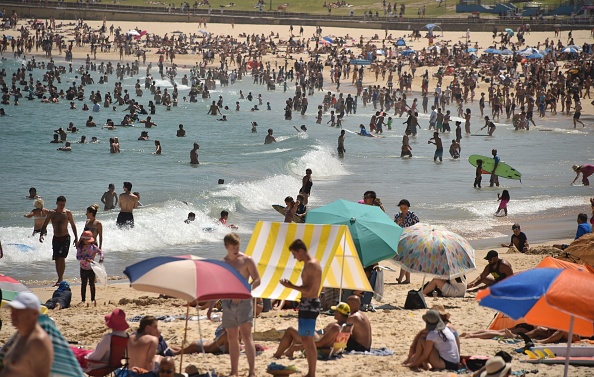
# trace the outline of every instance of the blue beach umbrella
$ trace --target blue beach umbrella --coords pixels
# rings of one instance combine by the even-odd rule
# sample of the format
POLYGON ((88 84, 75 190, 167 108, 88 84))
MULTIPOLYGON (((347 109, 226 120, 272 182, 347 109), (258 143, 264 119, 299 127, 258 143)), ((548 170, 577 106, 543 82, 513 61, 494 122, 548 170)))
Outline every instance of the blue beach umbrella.
POLYGON ((401 51, 400 54, 404 56, 409 56, 413 54, 417 54, 415 53, 417 52, 411 49, 406 49, 408 50, 401 51))
POLYGON ((576 49, 572 47, 566 47, 566 48, 561 51, 561 52, 566 53, 576 53, 580 52, 576 49))
POLYGON ((501 51, 501 55, 504 55, 509 56, 514 54, 513 50, 505 49, 501 51))
POLYGON ((476 48, 472 47, 471 47, 467 49, 467 52, 476 52, 477 50, 476 48))
POLYGON ((329 43, 332 44, 334 43, 334 41, 331 37, 327 36, 326 36, 322 38, 324 39, 324 40, 329 43))
POLYGON ((483 51, 483 52, 489 54, 501 54, 501 50, 492 48, 488 48, 483 51))
POLYGON ((399 38, 396 43, 396 46, 406 46, 406 42, 403 40, 405 39, 399 38))
POLYGON ((527 56, 528 59, 542 59, 544 56, 540 53, 536 52, 538 53, 534 53, 527 56))

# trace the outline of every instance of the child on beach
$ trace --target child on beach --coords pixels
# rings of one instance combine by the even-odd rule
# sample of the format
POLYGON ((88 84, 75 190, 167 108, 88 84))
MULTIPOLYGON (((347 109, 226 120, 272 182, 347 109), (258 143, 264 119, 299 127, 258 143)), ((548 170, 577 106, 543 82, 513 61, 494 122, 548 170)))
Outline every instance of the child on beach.
POLYGON ((104 258, 103 252, 96 244, 92 232, 87 230, 82 233, 79 244, 77 246, 77 252, 76 257, 80 262, 81 292, 82 302, 86 302, 86 293, 87 281, 89 285, 91 294, 91 301, 95 304, 95 274, 91 266, 94 261, 96 255, 99 254, 100 258, 99 262, 103 264, 104 258))
POLYGON ((504 216, 507 216, 508 212, 507 211, 507 205, 510 199, 510 196, 508 190, 503 190, 502 194, 498 194, 498 201, 500 201, 500 203, 498 209, 494 215, 499 216, 500 211, 503 210, 504 212, 504 216))
POLYGON ((483 163, 482 159, 478 159, 477 162, 476 172, 475 175, 474 188, 481 188, 482 174, 482 163, 483 163))

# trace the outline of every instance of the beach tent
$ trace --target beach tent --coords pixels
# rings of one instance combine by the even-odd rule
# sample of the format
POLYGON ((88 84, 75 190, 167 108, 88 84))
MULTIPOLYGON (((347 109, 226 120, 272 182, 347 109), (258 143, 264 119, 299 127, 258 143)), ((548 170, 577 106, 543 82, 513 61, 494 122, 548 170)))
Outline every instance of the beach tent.
MULTIPOLYGON (((587 265, 586 266, 562 260, 547 256, 535 267, 540 268, 547 268, 570 269, 586 271, 594 274, 594 270, 591 266, 587 265)), ((498 312, 488 327, 487 330, 499 330, 513 327, 521 323, 525 322, 523 319, 515 320, 500 312, 498 312)))
POLYGON ((347 225, 309 224, 266 222, 260 221, 256 225, 245 253, 253 258, 257 265, 261 280, 261 285, 252 291, 252 297, 275 299, 284 299, 294 301, 299 299, 300 292, 285 287, 280 284, 280 279, 288 279, 295 284, 300 285, 303 263, 296 261, 287 247, 296 239, 302 239, 308 247, 308 252, 318 260, 322 267, 322 275, 323 287, 369 291, 373 291, 365 274, 347 225))
POLYGON ((424 29, 428 30, 431 35, 435 34, 433 33, 434 29, 436 29, 441 32, 441 36, 443 37, 443 31, 440 25, 439 24, 435 24, 431 23, 424 26, 420 29, 421 31, 424 29))

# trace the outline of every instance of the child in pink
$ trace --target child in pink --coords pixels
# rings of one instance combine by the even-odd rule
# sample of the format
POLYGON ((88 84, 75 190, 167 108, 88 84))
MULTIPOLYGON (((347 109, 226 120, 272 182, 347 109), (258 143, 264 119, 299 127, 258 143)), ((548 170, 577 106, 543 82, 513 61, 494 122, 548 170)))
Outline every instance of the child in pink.
POLYGON ((502 209, 504 212, 504 216, 507 216, 507 205, 510 200, 510 196, 508 190, 503 190, 502 194, 498 194, 498 201, 500 201, 498 209, 495 214, 497 217, 502 209))
POLYGON ((91 266, 97 254, 101 257, 99 261, 101 264, 104 260, 104 256, 103 252, 96 244, 91 231, 84 231, 81 236, 79 244, 77 246, 77 252, 76 257, 80 262, 81 292, 82 302, 86 302, 86 287, 88 282, 91 294, 91 301, 95 303, 95 274, 91 266))

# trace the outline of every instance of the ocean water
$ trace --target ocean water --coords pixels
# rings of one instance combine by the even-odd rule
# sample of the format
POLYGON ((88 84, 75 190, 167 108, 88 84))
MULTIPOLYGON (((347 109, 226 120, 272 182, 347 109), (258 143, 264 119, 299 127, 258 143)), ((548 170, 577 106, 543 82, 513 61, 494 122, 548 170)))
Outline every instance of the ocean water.
MULTIPOLYGON (((265 86, 254 85, 250 76, 234 85, 211 92, 213 100, 223 95, 228 122, 218 122, 216 117, 206 115, 211 100, 180 104, 169 111, 159 105, 153 119, 159 126, 148 130, 151 141, 137 141, 143 125, 110 130, 83 126, 89 115, 101 126, 109 117, 117 123, 125 114, 122 107, 114 111, 102 107, 99 113, 81 111, 84 101, 75 101, 79 110, 70 110, 66 99, 56 105, 21 99, 20 106, 3 106, 9 116, 0 118, 0 240, 4 246, 4 258, 0 260, 0 271, 23 280, 54 279, 55 272, 51 256, 52 227, 44 244, 32 235, 32 221, 22 216, 33 208, 33 202, 25 198, 29 187, 35 187, 51 210, 58 195, 67 196, 67 209, 72 209, 79 233, 84 226, 86 207, 98 201, 111 182, 120 193, 123 181, 133 182, 133 191, 140 191, 143 207, 135 211, 136 227, 128 232, 115 227, 116 212, 98 212, 98 219, 103 223, 105 262, 109 275, 121 275, 126 266, 144 258, 159 255, 193 254, 217 258, 224 256, 222 238, 230 229, 214 224, 222 209, 230 212, 229 223, 236 224, 244 246, 248 243, 253 227, 258 220, 282 221, 283 217, 270 207, 290 195, 296 197, 305 168, 313 169, 313 185, 309 208, 320 206, 339 198, 358 201, 366 190, 375 190, 392 218, 396 212, 399 199, 406 198, 422 221, 443 225, 471 240, 504 237, 513 222, 531 223, 535 238, 570 237, 575 228, 575 215, 589 210, 588 196, 594 196, 590 187, 569 186, 575 175, 570 166, 594 161, 592 131, 594 118, 591 113, 581 117, 588 127, 574 130, 570 116, 561 115, 536 119, 539 126, 528 131, 516 131, 503 116, 493 137, 463 137, 461 161, 450 159, 446 149, 454 135, 443 136, 445 154, 443 163, 433 163, 434 146, 426 143, 433 134, 427 130, 429 114, 420 114, 422 129, 411 141, 413 159, 399 158, 405 118, 395 118, 393 131, 384 130, 384 138, 365 138, 347 132, 345 160, 339 160, 335 153, 340 131, 325 124, 330 118, 326 113, 322 125, 315 124, 315 113, 324 96, 321 91, 311 97, 307 115, 294 114, 291 121, 284 120, 284 101, 293 95, 294 85, 285 93, 280 89, 268 92, 265 86), (491 148, 497 148, 502 160, 523 173, 522 182, 500 179, 502 188, 473 189, 474 169, 465 159, 472 154, 490 155, 491 148), (57 152, 58 145, 50 143, 54 130, 67 127, 71 120, 81 131, 68 135, 68 141, 77 141, 81 135, 99 137, 99 144, 72 144, 72 152, 57 152), (503 189, 510 190, 509 217, 494 217, 497 206, 497 194, 503 189), (261 95, 273 110, 249 111, 257 101, 239 100, 239 90, 261 95), (189 153, 194 142, 200 143, 200 166, 189 165, 189 153), (109 154, 109 137, 120 137, 121 154, 109 154), (267 128, 273 128, 278 142, 270 145, 263 144, 267 128), (162 142, 162 156, 153 155, 155 138, 162 142), (175 137, 180 122, 188 132, 185 138, 175 137), (196 221, 190 224, 183 223, 189 211, 196 213, 196 221), (307 134, 300 134, 292 128, 307 125, 307 134), (258 133, 251 133, 251 121, 259 122, 258 133), (236 101, 240 101, 241 111, 234 111, 236 101), (562 224, 553 225, 557 216, 562 224)), ((343 127, 356 132, 360 123, 368 125, 373 106, 364 108, 360 101, 357 114, 345 117, 343 127)), ((78 277, 78 264, 72 247, 67 262, 66 277, 78 277)), ((485 123, 479 119, 478 101, 467 105, 473 111, 472 128, 474 134, 485 123)), ((91 90, 112 91, 115 79, 112 75, 107 84, 86 86, 87 99, 91 90)), ((7 60, 0 64, 10 75, 23 62, 7 60)), ((124 78, 123 86, 133 93, 134 84, 141 76, 124 78)), ((62 76, 61 87, 66 88, 76 79, 74 73, 62 76)), ((354 93, 354 87, 345 81, 342 87, 343 93, 354 93)), ((147 89, 139 102, 146 105, 152 97, 147 89)), ((170 81, 156 80, 161 88, 173 89, 170 81)), ((33 70, 34 79, 41 79, 43 71, 33 70)), ((180 100, 189 90, 179 85, 180 100)), ((483 186, 488 186, 488 176, 483 177, 483 186)))

